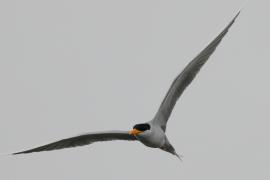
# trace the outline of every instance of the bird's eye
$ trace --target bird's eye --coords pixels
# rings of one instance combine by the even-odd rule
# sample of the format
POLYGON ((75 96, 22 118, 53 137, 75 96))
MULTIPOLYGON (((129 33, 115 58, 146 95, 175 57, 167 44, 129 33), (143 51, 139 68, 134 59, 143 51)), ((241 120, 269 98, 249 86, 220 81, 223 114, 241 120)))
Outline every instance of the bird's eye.
POLYGON ((150 128, 151 128, 149 124, 145 123, 143 124, 137 124, 132 128, 134 129, 138 129, 136 130, 143 131, 150 130, 150 128))

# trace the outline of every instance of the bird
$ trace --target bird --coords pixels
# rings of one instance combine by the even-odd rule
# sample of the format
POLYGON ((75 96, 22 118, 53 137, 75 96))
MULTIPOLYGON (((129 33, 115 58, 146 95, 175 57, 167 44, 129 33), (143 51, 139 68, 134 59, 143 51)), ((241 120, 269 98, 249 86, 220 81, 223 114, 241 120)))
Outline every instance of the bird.
POLYGON ((194 79, 202 67, 213 53, 222 40, 229 30, 234 23, 236 19, 239 15, 241 10, 240 10, 218 36, 205 47, 195 58, 190 61, 178 76, 174 79, 157 112, 151 120, 144 123, 136 124, 132 127, 130 131, 110 131, 96 132, 88 133, 64 139, 58 141, 34 148, 14 153, 12 155, 24 154, 45 151, 57 150, 65 148, 88 145, 97 142, 119 140, 134 141, 138 141, 148 147, 153 148, 157 148, 176 156, 182 161, 182 155, 178 154, 173 146, 168 139, 166 135, 166 128, 168 120, 177 101, 184 91, 194 79))

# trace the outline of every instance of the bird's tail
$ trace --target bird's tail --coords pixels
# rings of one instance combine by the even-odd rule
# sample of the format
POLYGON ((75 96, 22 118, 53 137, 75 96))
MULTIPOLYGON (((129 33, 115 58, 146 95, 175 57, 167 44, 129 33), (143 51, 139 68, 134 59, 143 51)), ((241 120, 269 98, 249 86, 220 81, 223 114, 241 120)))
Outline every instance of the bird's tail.
POLYGON ((183 162, 183 158, 184 156, 180 154, 180 155, 175 152, 175 157, 176 155, 178 159, 182 162, 183 162))

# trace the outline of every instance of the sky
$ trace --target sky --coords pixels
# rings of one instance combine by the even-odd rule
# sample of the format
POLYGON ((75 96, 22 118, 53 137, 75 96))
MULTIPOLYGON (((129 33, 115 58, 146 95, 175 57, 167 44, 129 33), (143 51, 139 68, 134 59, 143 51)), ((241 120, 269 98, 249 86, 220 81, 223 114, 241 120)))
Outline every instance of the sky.
MULTIPOLYGON (((0 2, 0 80, 1 84, 0 93, 0 153, 15 152, 52 142, 64 138, 92 131, 113 130, 130 130, 134 124, 151 120, 156 112, 171 83, 178 73, 225 27, 240 8, 244 0, 133 0, 48 0, 44 1, 30 0, 5 0, 0 2)), ((91 179, 158 179, 215 180, 240 179, 251 180, 255 179, 269 180, 270 176, 269 110, 270 102, 269 40, 270 42, 269 1, 265 0, 248 1, 234 24, 213 55, 181 97, 175 107, 167 127, 167 135, 177 152, 184 156, 183 163, 170 154, 157 149, 148 148, 138 142, 130 142, 118 141, 94 144, 78 148, 16 156, 0 156, 0 179, 11 180, 25 179, 32 180, 64 179, 69 180, 78 179, 82 180, 91 179)))

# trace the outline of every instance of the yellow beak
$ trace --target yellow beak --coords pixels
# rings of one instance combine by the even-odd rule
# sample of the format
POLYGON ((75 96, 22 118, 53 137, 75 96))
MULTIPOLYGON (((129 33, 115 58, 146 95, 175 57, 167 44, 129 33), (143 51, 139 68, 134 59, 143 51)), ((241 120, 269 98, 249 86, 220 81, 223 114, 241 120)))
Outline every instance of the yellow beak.
POLYGON ((141 133, 143 132, 136 129, 131 129, 133 130, 129 131, 129 134, 132 135, 136 135, 140 133, 141 133))

